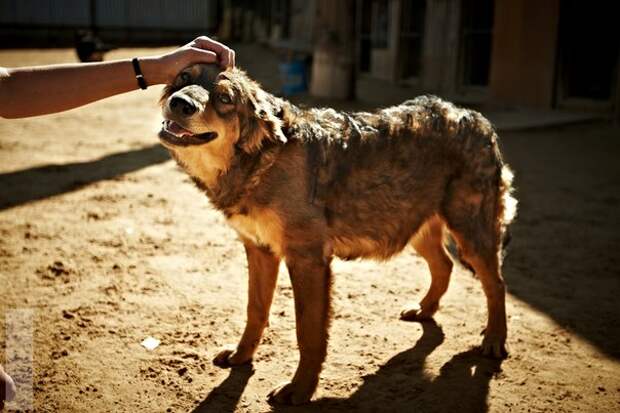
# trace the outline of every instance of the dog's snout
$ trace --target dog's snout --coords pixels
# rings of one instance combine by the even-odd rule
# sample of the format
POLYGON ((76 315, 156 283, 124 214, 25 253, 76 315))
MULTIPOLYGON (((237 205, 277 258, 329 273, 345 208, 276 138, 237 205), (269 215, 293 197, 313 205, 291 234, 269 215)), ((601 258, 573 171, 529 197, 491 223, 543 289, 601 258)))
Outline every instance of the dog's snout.
POLYGON ((175 96, 170 99, 169 106, 171 111, 181 116, 188 116, 193 115, 197 111, 197 107, 192 101, 187 98, 183 96, 175 96))

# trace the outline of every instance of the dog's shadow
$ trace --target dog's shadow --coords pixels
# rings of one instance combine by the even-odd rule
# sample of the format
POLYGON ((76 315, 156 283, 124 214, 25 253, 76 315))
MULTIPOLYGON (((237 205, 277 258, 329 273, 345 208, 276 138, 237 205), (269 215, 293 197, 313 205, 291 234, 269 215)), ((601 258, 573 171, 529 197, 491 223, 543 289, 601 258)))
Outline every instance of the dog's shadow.
POLYGON ((365 377, 362 385, 349 398, 320 398, 306 405, 296 407, 272 405, 273 412, 315 412, 319 411, 394 412, 416 411, 423 412, 486 412, 488 408, 487 399, 490 381, 494 374, 500 372, 501 361, 488 359, 480 354, 477 348, 457 354, 442 366, 438 376, 434 377, 425 372, 425 359, 444 341, 444 335, 440 326, 433 322, 423 322, 423 334, 414 347, 399 354, 392 358, 375 373, 365 377))
POLYGON ((205 413, 210 412, 227 413, 231 413, 235 411, 242 394, 250 378, 254 373, 254 367, 250 364, 239 366, 231 369, 228 377, 217 387, 212 390, 208 395, 191 413, 205 413))

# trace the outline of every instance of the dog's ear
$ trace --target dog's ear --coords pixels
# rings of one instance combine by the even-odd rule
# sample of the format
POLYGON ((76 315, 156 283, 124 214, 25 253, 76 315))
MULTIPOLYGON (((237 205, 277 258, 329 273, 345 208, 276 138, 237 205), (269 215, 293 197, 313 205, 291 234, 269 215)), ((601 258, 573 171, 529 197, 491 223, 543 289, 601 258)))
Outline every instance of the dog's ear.
POLYGON ((248 153, 252 153, 260 149, 265 140, 277 143, 286 143, 287 139, 282 130, 282 106, 278 99, 267 93, 257 86, 253 88, 248 97, 248 111, 247 118, 241 128, 240 141, 239 139, 238 146, 248 153))
POLYGON ((160 106, 163 106, 167 100, 174 92, 174 88, 173 84, 167 84, 164 88, 160 97, 159 102, 160 106))

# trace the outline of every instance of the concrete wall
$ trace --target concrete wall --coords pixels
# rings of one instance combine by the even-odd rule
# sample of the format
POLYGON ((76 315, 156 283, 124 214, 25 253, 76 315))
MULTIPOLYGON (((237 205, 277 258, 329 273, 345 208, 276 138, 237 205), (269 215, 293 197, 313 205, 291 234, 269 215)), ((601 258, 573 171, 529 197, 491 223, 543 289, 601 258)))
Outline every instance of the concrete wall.
POLYGON ((496 0, 490 83, 491 98, 497 102, 544 108, 552 107, 554 100, 554 89, 560 0, 496 0))

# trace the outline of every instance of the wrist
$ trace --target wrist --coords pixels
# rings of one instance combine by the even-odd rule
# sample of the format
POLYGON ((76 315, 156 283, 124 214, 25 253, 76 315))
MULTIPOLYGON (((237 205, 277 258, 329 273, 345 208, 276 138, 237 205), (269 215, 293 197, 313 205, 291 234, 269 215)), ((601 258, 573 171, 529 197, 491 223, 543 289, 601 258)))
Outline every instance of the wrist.
POLYGON ((166 83, 170 82, 169 81, 168 77, 163 69, 161 59, 158 57, 143 57, 138 59, 142 73, 146 82, 148 86, 166 83))

